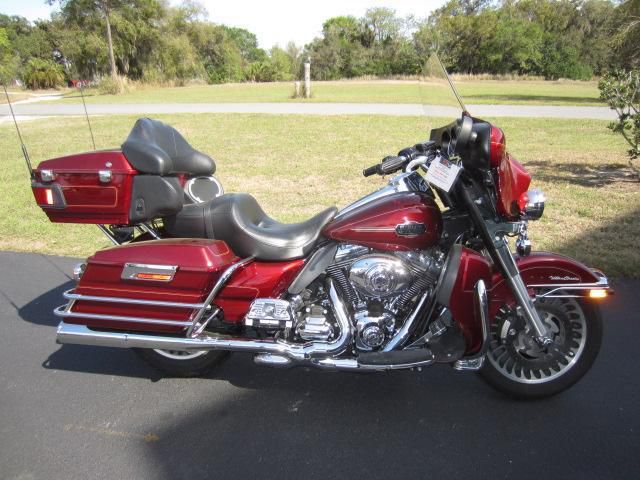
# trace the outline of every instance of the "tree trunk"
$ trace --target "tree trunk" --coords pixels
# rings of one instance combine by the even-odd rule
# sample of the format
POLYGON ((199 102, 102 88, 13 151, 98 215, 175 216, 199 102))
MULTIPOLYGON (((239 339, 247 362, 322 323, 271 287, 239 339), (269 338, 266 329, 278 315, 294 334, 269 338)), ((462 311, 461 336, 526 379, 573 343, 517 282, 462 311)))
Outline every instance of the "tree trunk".
POLYGON ((103 4, 106 22, 107 35, 110 66, 110 72, 113 79, 116 80, 117 78, 117 72, 114 55, 112 38, 110 21, 109 14, 109 9, 108 2, 105 1, 103 4))

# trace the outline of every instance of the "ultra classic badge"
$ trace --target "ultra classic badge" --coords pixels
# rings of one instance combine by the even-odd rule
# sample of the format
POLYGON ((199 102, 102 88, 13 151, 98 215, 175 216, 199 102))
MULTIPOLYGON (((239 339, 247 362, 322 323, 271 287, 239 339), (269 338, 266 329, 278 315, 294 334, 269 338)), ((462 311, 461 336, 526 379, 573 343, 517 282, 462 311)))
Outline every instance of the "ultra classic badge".
POLYGON ((407 222, 409 223, 400 224, 395 227, 396 234, 400 236, 404 236, 409 237, 422 235, 422 234, 426 233, 427 229, 426 225, 424 223, 414 222, 407 222))

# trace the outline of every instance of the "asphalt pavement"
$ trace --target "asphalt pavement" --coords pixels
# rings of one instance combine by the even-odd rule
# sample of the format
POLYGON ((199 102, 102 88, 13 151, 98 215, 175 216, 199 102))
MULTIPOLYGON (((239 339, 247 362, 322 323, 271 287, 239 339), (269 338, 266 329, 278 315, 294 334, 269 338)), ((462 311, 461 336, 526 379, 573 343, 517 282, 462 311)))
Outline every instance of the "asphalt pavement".
POLYGON ((443 365, 421 371, 384 374, 331 373, 305 369, 277 370, 255 366, 248 355, 235 354, 206 379, 164 379, 128 350, 56 344, 53 308, 62 303, 61 293, 73 285, 70 275, 75 259, 31 254, 0 252, 0 479, 233 479, 237 478, 282 479, 408 478, 431 479, 631 479, 640 477, 640 384, 637 368, 637 353, 640 336, 640 281, 614 281, 617 294, 604 305, 605 339, 599 359, 584 379, 568 391, 553 398, 534 402, 515 402, 492 389, 473 373, 458 373, 443 365))
MULTIPOLYGON (((435 116, 456 117, 460 115, 460 110, 449 106, 413 104, 371 103, 314 103, 284 102, 282 103, 177 103, 119 104, 87 104, 87 110, 90 115, 114 115, 119 114, 142 115, 148 114, 209 113, 251 113, 274 114, 335 115, 352 115, 435 116)), ((467 105, 469 112, 478 117, 514 117, 612 120, 616 118, 616 113, 607 107, 587 106, 489 105, 467 105)), ((16 115, 29 117, 39 116, 84 115, 83 104, 43 103, 15 103, 13 107, 16 115)), ((0 119, 9 115, 9 107, 5 104, 0 106, 0 119)))

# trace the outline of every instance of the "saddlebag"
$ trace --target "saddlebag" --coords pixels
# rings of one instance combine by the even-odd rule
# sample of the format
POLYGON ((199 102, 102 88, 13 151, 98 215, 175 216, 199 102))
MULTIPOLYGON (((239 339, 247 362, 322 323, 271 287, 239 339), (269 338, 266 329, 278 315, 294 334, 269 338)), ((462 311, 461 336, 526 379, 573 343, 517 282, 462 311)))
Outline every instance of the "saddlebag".
POLYGON ((182 333, 191 326, 199 311, 204 308, 203 317, 208 311, 205 300, 223 271, 238 260, 224 241, 193 239, 178 239, 134 243, 100 251, 89 258, 76 289, 64 293, 69 303, 55 311, 65 322, 84 325, 91 328, 149 332, 182 333))

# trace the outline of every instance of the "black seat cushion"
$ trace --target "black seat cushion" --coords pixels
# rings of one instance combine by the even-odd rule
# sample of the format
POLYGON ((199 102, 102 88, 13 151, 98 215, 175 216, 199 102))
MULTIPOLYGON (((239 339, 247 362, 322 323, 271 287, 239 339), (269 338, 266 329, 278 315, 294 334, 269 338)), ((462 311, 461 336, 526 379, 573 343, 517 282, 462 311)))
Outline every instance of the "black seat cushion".
POLYGON ((180 133, 172 127, 159 121, 147 118, 142 118, 137 120, 127 139, 122 145, 122 150, 129 163, 137 170, 142 173, 157 175, 171 175, 179 173, 186 173, 192 176, 206 176, 215 173, 215 163, 212 158, 192 148, 180 133))
POLYGON ((171 235, 176 236, 201 237, 224 240, 236 255, 245 258, 251 256, 261 260, 284 261, 303 257, 310 253, 318 239, 323 228, 333 219, 337 212, 337 208, 333 207, 325 210, 305 222, 293 224, 283 224, 267 216, 253 196, 246 194, 226 194, 203 204, 185 205, 182 211, 178 214, 164 219, 164 226, 171 235))

